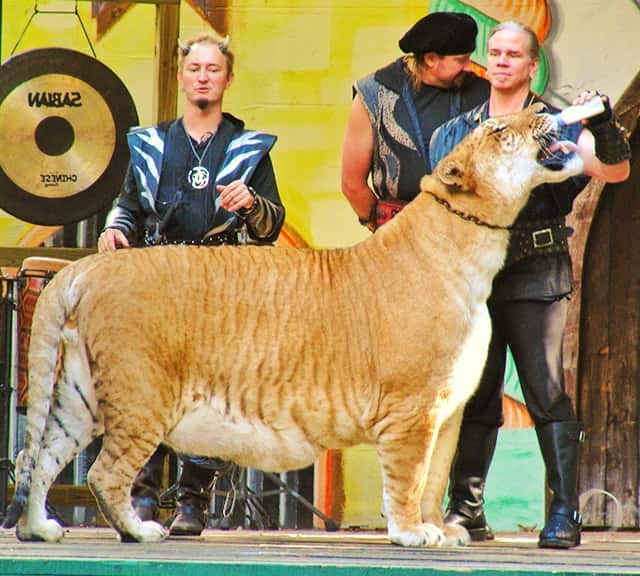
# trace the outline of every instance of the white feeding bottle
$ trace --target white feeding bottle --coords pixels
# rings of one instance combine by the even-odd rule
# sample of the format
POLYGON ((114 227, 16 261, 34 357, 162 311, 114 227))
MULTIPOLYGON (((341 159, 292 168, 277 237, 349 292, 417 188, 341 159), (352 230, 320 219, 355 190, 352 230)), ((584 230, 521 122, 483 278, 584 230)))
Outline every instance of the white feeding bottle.
POLYGON ((571 124, 593 117, 605 111, 605 106, 601 96, 596 96, 584 103, 570 106, 555 114, 559 127, 571 124))

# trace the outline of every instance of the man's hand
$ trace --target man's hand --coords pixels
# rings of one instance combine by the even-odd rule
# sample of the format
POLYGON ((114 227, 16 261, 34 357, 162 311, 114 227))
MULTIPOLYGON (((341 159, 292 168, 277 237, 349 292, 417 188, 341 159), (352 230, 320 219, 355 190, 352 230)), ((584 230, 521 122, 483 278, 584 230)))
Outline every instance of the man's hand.
POLYGON ((596 91, 591 90, 587 90, 580 93, 576 99, 571 103, 574 105, 581 105, 586 103, 597 97, 602 102, 604 109, 602 112, 583 121, 587 126, 591 126, 596 125, 610 121, 613 115, 613 113, 608 96, 602 94, 596 91))
POLYGON ((130 245, 125 235, 119 230, 111 228, 108 228, 103 231, 98 240, 98 251, 101 253, 115 251, 118 247, 129 248, 130 245))
POLYGON ((225 186, 221 185, 216 186, 217 190, 220 195, 220 203, 223 208, 230 212, 236 212, 241 208, 250 209, 254 204, 254 195, 250 190, 245 183, 240 180, 236 180, 225 186))

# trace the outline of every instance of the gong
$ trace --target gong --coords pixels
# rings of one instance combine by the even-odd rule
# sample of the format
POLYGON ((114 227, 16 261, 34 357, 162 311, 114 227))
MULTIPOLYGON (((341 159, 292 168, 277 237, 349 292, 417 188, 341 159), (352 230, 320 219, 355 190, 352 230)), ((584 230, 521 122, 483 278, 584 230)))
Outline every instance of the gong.
POLYGON ((63 48, 47 48, 28 51, 14 56, 0 66, 0 208, 21 220, 40 225, 61 225, 82 220, 109 206, 120 190, 129 159, 126 137, 127 130, 139 122, 133 99, 118 76, 101 62, 83 53, 63 48))

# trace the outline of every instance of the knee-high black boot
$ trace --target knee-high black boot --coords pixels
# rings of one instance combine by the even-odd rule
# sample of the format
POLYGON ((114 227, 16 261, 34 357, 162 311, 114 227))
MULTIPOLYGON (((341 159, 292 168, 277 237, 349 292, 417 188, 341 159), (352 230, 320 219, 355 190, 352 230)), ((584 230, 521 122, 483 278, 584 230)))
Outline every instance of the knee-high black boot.
POLYGON ((210 487, 216 473, 216 469, 200 466, 186 460, 183 463, 182 471, 178 483, 178 504, 175 517, 170 526, 170 534, 176 536, 199 535, 204 529, 207 522, 210 497, 210 487))
POLYGON ((578 443, 582 440, 583 434, 581 423, 576 422, 554 422, 536 428, 537 435, 546 469, 548 487, 553 491, 553 497, 550 504, 545 525, 539 536, 539 547, 548 548, 571 548, 580 544, 582 520, 578 510, 577 479, 577 459, 578 443))
POLYGON ((139 472, 135 479, 131 489, 132 503, 138 517, 143 521, 156 520, 158 515, 160 490, 162 481, 162 475, 165 457, 167 453, 165 447, 160 445, 151 457, 139 472))
POLYGON ((483 495, 486 478, 496 445, 498 428, 474 423, 463 423, 460 433, 457 453, 451 471, 448 496, 449 500, 444 520, 445 524, 458 524, 465 527, 473 541, 481 541, 494 539, 494 535, 486 520, 483 507, 484 501, 483 495))

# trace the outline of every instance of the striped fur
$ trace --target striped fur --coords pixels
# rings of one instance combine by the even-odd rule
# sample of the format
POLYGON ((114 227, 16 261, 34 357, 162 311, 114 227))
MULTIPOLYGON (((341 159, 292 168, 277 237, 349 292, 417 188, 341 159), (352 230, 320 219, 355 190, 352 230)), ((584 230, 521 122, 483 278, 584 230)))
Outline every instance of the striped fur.
POLYGON ((59 540, 63 530, 46 516, 44 504, 48 487, 64 466, 95 437, 104 433, 102 449, 87 478, 103 514, 124 540, 157 541, 166 535, 159 523, 139 521, 130 505, 130 487, 137 471, 161 441, 180 452, 220 457, 260 469, 280 472, 312 464, 322 449, 375 443, 383 471, 385 514, 391 541, 404 545, 466 544, 468 537, 464 529, 443 526, 440 506, 457 437, 462 408, 477 384, 486 355, 490 326, 486 305, 493 277, 503 264, 509 232, 468 221, 434 200, 434 194, 458 210, 503 227, 513 222, 534 184, 564 179, 580 170, 579 161, 559 172, 547 171, 535 161, 540 148, 532 134, 545 126, 545 117, 526 112, 497 123, 483 124, 440 163, 434 175, 423 178, 423 194, 367 240, 350 248, 321 251, 280 247, 158 247, 91 256, 63 268, 45 288, 35 309, 29 359, 30 385, 25 447, 19 458, 16 496, 4 525, 16 525, 20 540, 59 540), (56 355, 62 349, 62 367, 56 381, 56 355))

